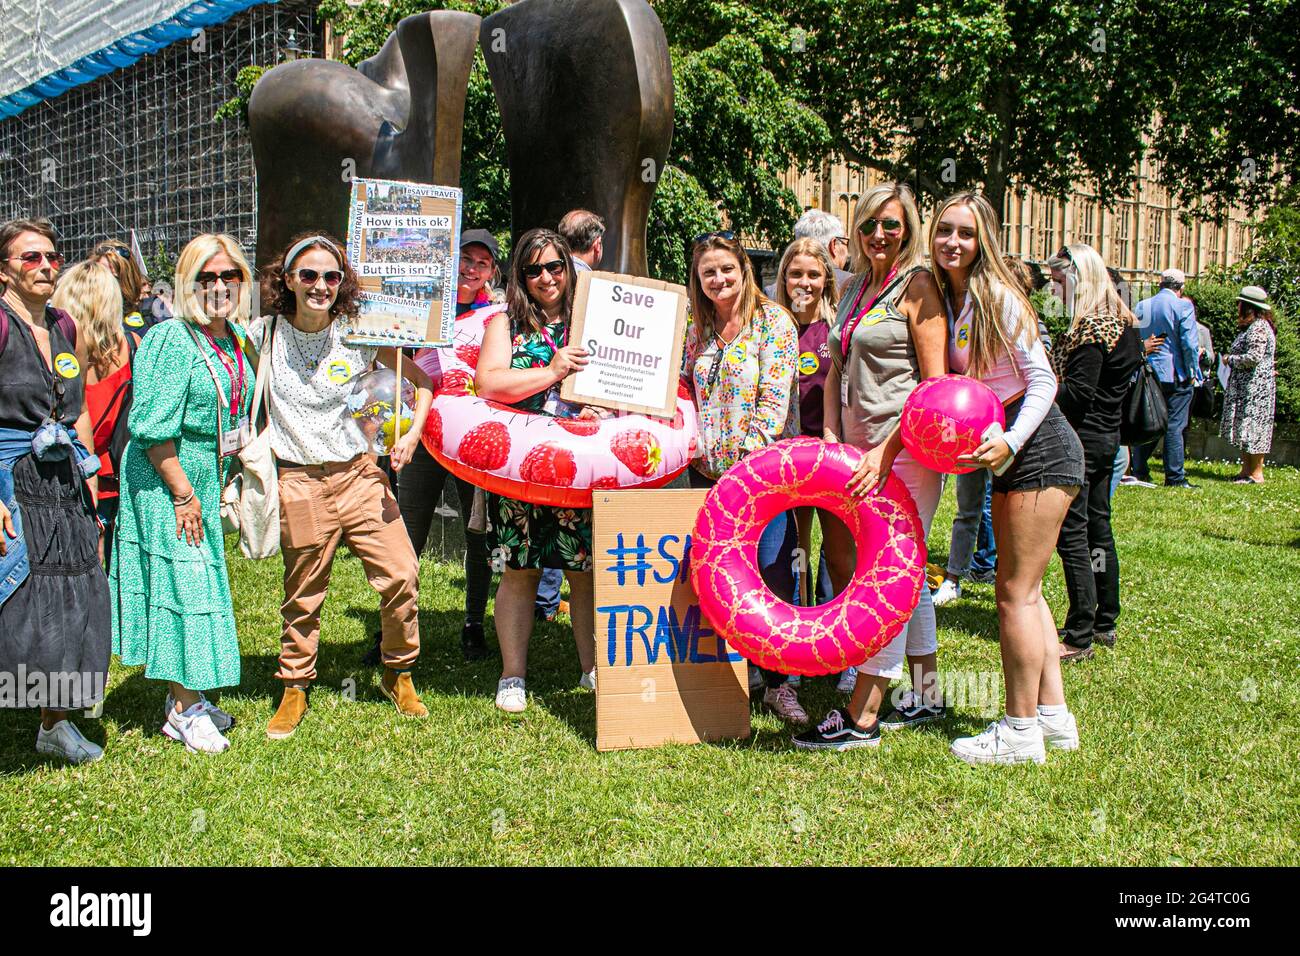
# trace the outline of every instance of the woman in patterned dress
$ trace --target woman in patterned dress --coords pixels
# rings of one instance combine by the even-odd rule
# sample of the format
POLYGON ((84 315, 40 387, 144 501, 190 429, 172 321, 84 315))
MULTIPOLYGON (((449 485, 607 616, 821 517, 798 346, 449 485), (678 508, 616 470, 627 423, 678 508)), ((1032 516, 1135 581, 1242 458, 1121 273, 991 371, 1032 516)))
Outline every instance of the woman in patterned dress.
MULTIPOLYGON (((575 285, 575 270, 569 246, 560 235, 544 228, 525 232, 513 253, 507 288, 507 309, 493 316, 485 331, 475 379, 477 395, 527 411, 565 417, 602 417, 601 410, 571 406, 558 398, 562 381, 587 364, 589 352, 568 340, 575 285)), ((582 675, 579 687, 595 689, 593 576, 591 569, 591 509, 552 508, 489 493, 487 510, 491 522, 494 562, 505 562, 493 612, 503 663, 495 704, 509 714, 526 710, 525 675, 539 581, 544 568, 561 568, 570 584, 571 619, 582 675)), ((462 442, 461 455, 476 453, 462 442)))
POLYGON ((1222 358, 1230 371, 1222 414, 1220 436, 1242 449, 1242 466, 1234 484, 1262 484, 1264 457, 1270 451, 1276 396, 1275 366, 1276 336, 1266 291, 1258 286, 1245 286, 1238 297, 1238 323, 1242 330, 1222 358))
POLYGON ((220 753, 230 746, 224 734, 234 719, 207 699, 203 691, 239 685, 240 659, 219 508, 221 489, 251 404, 253 370, 243 352, 244 327, 250 310, 252 271, 234 238, 225 235, 204 234, 193 239, 180 254, 175 279, 176 319, 150 329, 137 353, 133 370, 134 398, 128 421, 131 437, 121 462, 120 504, 110 576, 114 649, 125 666, 145 665, 146 678, 168 682, 163 732, 193 752, 220 753))
MULTIPOLYGON (((685 376, 699 416, 701 457, 692 462, 688 474, 692 488, 712 487, 726 470, 752 452, 796 433, 798 414, 791 398, 798 388, 795 382, 799 335, 791 314, 765 296, 756 282, 748 255, 731 232, 703 236, 694 243, 689 287, 691 323, 688 327, 683 359, 685 376)), ((794 601, 793 560, 785 544, 788 515, 782 512, 769 523, 758 543, 758 561, 767 586, 783 600, 794 601)), ((804 725, 808 719, 786 674, 762 671, 763 705, 788 722, 804 725)), ((751 689, 761 685, 758 669, 751 669, 751 689)))

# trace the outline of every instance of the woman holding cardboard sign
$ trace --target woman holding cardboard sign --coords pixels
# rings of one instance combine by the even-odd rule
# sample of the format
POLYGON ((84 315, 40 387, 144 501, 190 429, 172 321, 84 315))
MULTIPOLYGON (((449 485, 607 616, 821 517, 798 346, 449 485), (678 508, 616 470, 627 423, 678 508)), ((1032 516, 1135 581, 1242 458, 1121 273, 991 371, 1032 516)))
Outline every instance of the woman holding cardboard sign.
MULTIPOLYGON (((699 415, 701 457, 693 462, 688 473, 692 487, 711 487, 726 470, 752 452, 796 433, 792 400, 799 343, 794 322, 787 311, 768 299, 756 283, 749 258, 734 235, 726 231, 699 236, 694 244, 689 287, 691 322, 687 331, 683 370, 699 415)), ((783 513, 769 524, 759 541, 758 558, 765 581, 777 596, 788 601, 794 598, 793 556, 785 547, 787 518, 783 513)), ((808 719, 786 675, 764 671, 764 705, 785 720, 803 725, 808 719)))
MULTIPOLYGON (((522 235, 514 251, 507 289, 507 310, 492 317, 484 334, 475 382, 478 396, 529 411, 549 413, 562 418, 603 418, 604 411, 573 406, 559 399, 560 383, 588 363, 588 350, 568 342, 575 286, 575 266, 566 240, 548 229, 534 229, 522 235)), ((488 511, 493 527, 494 562, 505 565, 495 604, 495 623, 504 663, 495 701, 501 710, 516 713, 526 710, 525 674, 539 580, 543 568, 561 568, 569 581, 571 615, 582 675, 579 687, 595 688, 593 577, 591 570, 591 509, 553 508, 489 493, 488 511)), ((463 462, 502 463, 509 453, 509 435, 504 428, 467 432, 457 452, 463 462)), ((524 467, 542 483, 558 484, 557 474, 573 468, 573 453, 553 442, 541 442, 529 451, 524 467)))

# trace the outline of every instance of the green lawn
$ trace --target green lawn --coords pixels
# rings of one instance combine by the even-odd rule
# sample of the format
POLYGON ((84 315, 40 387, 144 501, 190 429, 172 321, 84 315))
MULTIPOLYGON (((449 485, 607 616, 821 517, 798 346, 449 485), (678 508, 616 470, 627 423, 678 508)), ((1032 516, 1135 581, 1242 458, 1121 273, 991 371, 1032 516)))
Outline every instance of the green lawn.
MULTIPOLYGON (((1082 728, 1083 750, 1051 753, 1045 766, 972 768, 949 757, 949 739, 981 729, 987 720, 970 700, 939 727, 888 736, 880 748, 829 755, 795 752, 778 720, 756 712, 748 741, 603 754, 594 751, 594 698, 574 688, 579 674, 570 636, 559 624, 538 626, 529 683, 535 702, 521 719, 509 719, 494 710, 495 663, 463 664, 458 648, 462 579, 454 565, 425 557, 422 585, 424 653, 415 676, 432 716, 424 722, 402 721, 378 691, 378 674, 357 664, 377 623, 377 600, 352 556, 339 559, 324 616, 320 676, 308 717, 294 739, 270 743, 262 730, 275 705, 281 563, 231 559, 243 653, 243 685, 220 698, 238 720, 229 753, 215 757, 190 754, 158 733, 163 692, 139 671, 114 666, 102 720, 79 722, 108 752, 98 765, 72 769, 34 755, 35 714, 0 711, 0 864, 239 865, 455 863, 502 864, 914 864, 1297 865, 1300 614, 1300 472, 1271 468, 1266 487, 1239 487, 1225 482, 1236 466, 1196 464, 1189 471, 1198 491, 1119 489, 1115 521, 1123 570, 1125 612, 1118 646, 1066 671, 1067 696, 1082 728)), ((963 600, 939 611, 941 664, 953 683, 1001 680, 991 586, 972 585, 963 600)), ((810 712, 825 713, 836 697, 825 681, 806 681, 801 695, 810 712)), ((944 555, 954 502, 950 487, 935 523, 933 561, 944 555)), ((1059 563, 1054 561, 1045 586, 1059 620, 1065 609, 1059 563)))

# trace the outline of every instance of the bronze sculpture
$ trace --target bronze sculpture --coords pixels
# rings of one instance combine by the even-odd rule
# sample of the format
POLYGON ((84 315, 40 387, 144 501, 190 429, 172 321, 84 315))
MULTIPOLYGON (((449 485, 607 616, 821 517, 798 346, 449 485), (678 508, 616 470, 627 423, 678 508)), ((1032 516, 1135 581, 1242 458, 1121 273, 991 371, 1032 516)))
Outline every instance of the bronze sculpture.
POLYGON ((657 16, 644 0, 523 0, 482 20, 470 14, 440 10, 403 19, 380 53, 354 70, 340 63, 318 60, 295 61, 274 68, 256 86, 248 107, 258 179, 258 265, 264 265, 294 232, 313 227, 345 233, 348 182, 352 174, 458 186, 464 106, 475 38, 480 40, 501 112, 511 178, 512 230, 515 235, 540 224, 553 228, 564 213, 579 206, 600 213, 607 222, 602 268, 637 274, 647 272, 645 234, 651 199, 672 140, 673 86, 667 42, 657 16))
POLYGON ((258 226, 257 265, 264 266, 297 231, 322 228, 342 237, 346 232, 346 212, 351 178, 367 176, 458 186, 465 98, 481 18, 468 13, 437 11, 404 18, 378 54, 353 69, 339 62, 314 59, 293 61, 273 68, 256 84, 249 103, 250 130, 258 179, 258 226))

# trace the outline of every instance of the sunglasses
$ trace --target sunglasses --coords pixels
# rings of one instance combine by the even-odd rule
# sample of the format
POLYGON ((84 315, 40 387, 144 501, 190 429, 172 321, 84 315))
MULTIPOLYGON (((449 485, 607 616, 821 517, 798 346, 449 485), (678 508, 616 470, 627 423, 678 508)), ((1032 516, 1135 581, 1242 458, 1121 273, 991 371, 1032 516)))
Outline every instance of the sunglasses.
POLYGON ((736 238, 735 232, 728 230, 702 233, 694 237, 693 244, 700 244, 715 238, 733 242, 736 238))
POLYGON ((203 286, 214 286, 219 279, 227 285, 234 285, 244 281, 243 272, 237 269, 233 269, 220 272, 201 271, 196 274, 196 282, 203 286))
POLYGON ((27 270, 39 268, 43 260, 47 260, 54 269, 60 269, 66 261, 64 256, 59 252, 29 251, 16 256, 7 257, 2 261, 19 260, 27 270))
POLYGON ((893 218, 869 218, 864 221, 859 231, 864 235, 869 236, 875 233, 878 226, 882 228, 885 235, 891 236, 900 234, 904 225, 900 220, 893 218))
POLYGON ((534 263, 523 266, 522 272, 526 279, 535 279, 541 276, 543 270, 549 272, 552 277, 559 278, 566 270, 564 259, 555 259, 544 263, 534 263))
POLYGON ((309 286, 314 285, 323 276, 326 285, 332 288, 338 286, 344 278, 344 272, 337 270, 329 270, 322 272, 318 270, 307 268, 301 268, 295 271, 299 280, 309 286))

